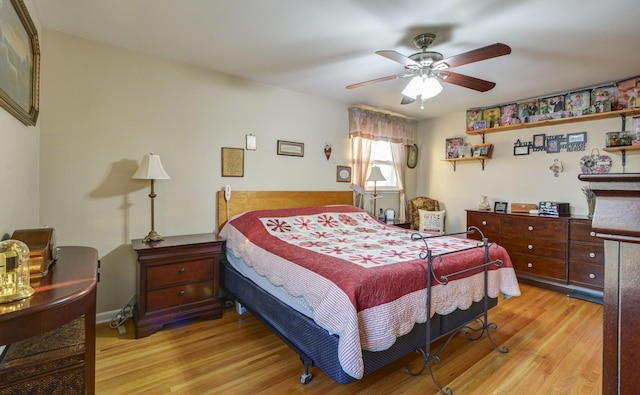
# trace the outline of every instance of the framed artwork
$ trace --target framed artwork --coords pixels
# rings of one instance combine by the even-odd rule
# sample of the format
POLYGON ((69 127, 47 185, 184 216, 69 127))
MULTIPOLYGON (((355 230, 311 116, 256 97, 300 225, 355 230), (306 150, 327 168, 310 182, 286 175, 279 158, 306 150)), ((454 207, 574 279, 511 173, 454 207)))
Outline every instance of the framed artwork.
POLYGON ((571 144, 572 143, 586 143, 587 141, 587 132, 580 132, 578 133, 571 133, 567 134, 567 143, 571 144))
POLYGON ((518 103, 518 112, 521 123, 531 122, 535 116, 539 114, 538 100, 533 99, 525 101, 518 103))
POLYGON ((446 140, 446 158, 449 159, 461 158, 462 154, 463 138, 450 138, 446 140))
POLYGON ((222 177, 244 177, 244 149, 240 148, 235 148, 221 147, 222 177))
POLYGON ((12 0, 8 1, 0 1, 0 47, 0 98, 0 105, 26 125, 32 126, 36 124, 39 111, 39 78, 40 56, 39 43, 36 29, 23 0, 12 0))
POLYGON ((408 147, 407 158, 407 167, 412 169, 416 167, 417 163, 418 151, 418 147, 416 144, 412 144, 414 145, 408 147))
POLYGON ((583 90, 585 91, 576 92, 569 94, 565 96, 565 110, 570 111, 573 116, 577 116, 587 114, 589 113, 590 101, 591 94, 589 90, 583 90))
POLYGON ((338 182, 351 182, 351 167, 338 165, 337 167, 336 180, 338 182))
POLYGON ((560 152, 560 139, 558 138, 547 138, 546 141, 546 149, 547 153, 556 153, 560 152))
POLYGON ((494 205, 494 211, 497 212, 506 212, 507 210, 508 203, 506 202, 495 202, 494 205))
POLYGON ((304 157, 304 143, 293 142, 280 140, 277 140, 277 154, 280 155, 293 156, 304 157))
POLYGON ((565 95, 556 95, 558 96, 547 97, 539 100, 539 107, 541 115, 560 112, 564 110, 565 99, 565 95))
POLYGON ((482 120, 482 110, 480 109, 473 109, 467 111, 467 131, 471 131, 475 129, 475 126, 476 122, 482 120))
POLYGON ((500 125, 500 110, 499 106, 494 108, 490 108, 483 110, 483 115, 482 119, 487 122, 486 127, 488 128, 492 128, 500 125))
POLYGON ((485 129, 487 128, 488 122, 485 120, 481 120, 476 122, 475 121, 474 130, 478 130, 485 129))
POLYGON ((533 147, 536 148, 544 148, 546 147, 545 140, 545 134, 537 134, 533 136, 533 147))
POLYGON ((510 125, 519 123, 518 108, 517 104, 511 103, 501 107, 501 114, 500 125, 510 125))
POLYGON ((527 145, 523 145, 519 146, 514 146, 514 156, 525 155, 529 155, 530 151, 529 146, 527 145))
POLYGON ((476 157, 482 157, 491 158, 493 148, 493 144, 489 143, 484 143, 486 144, 479 144, 474 146, 473 156, 476 157))

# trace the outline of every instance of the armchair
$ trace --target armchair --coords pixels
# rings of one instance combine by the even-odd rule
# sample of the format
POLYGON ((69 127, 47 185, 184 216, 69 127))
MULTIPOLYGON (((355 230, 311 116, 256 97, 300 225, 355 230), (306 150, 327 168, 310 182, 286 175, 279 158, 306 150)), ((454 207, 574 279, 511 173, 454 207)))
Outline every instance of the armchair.
POLYGON ((426 197, 416 197, 408 201, 408 209, 409 213, 410 229, 414 230, 418 230, 420 222, 419 214, 419 210, 436 211, 440 211, 439 203, 437 200, 426 197))

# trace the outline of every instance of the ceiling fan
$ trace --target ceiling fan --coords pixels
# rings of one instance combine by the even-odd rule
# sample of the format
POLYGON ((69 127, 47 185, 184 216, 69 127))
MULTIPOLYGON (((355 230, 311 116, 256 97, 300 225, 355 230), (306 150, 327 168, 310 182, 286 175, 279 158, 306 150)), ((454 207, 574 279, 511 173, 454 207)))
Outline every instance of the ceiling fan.
POLYGON ((439 80, 481 92, 486 92, 494 87, 496 83, 449 71, 448 69, 509 54, 511 53, 511 48, 507 45, 498 43, 446 58, 440 53, 427 50, 436 38, 436 34, 426 33, 415 37, 413 42, 416 47, 421 49, 421 52, 415 53, 408 57, 392 50, 382 50, 375 53, 402 64, 405 68, 405 72, 349 85, 345 88, 352 89, 379 82, 402 78, 413 77, 409 83, 402 92, 402 99, 401 104, 408 104, 414 102, 420 95, 423 109, 424 101, 437 95, 442 89, 439 80))

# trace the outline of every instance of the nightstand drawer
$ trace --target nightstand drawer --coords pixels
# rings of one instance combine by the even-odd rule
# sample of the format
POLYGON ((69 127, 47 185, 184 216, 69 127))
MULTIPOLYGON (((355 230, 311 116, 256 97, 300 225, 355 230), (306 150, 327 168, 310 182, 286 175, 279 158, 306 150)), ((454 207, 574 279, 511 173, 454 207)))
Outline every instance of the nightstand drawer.
POLYGON ((604 267, 600 265, 596 265, 585 263, 571 261, 570 266, 569 280, 571 284, 589 287, 590 288, 594 288, 602 290, 604 286, 604 267))
POLYGON ((212 259, 204 259, 200 260, 183 262, 158 266, 149 266, 147 269, 147 289, 152 289, 172 285, 207 280, 213 278, 213 264, 212 259))
POLYGON ((154 311, 213 298, 213 286, 212 281, 203 281, 205 282, 194 283, 177 286, 148 292, 147 301, 147 305, 148 311, 154 311))
POLYGON ((513 254, 509 252, 512 261, 517 274, 526 274, 550 278, 566 282, 567 278, 566 269, 566 261, 522 254, 513 254))
POLYGON ((572 266, 574 262, 579 262, 591 264, 600 266, 604 266, 604 245, 595 244, 587 243, 582 243, 572 242, 570 245, 570 254, 569 256, 572 266))

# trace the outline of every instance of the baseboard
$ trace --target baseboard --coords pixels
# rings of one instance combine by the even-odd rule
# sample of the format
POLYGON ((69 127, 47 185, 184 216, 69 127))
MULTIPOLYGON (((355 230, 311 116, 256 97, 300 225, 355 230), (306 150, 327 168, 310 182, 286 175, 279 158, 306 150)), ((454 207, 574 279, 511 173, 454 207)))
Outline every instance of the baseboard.
POLYGON ((116 309, 111 311, 99 313, 96 314, 96 324, 100 324, 109 322, 116 316, 120 313, 120 309, 116 309))

